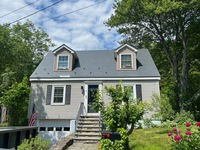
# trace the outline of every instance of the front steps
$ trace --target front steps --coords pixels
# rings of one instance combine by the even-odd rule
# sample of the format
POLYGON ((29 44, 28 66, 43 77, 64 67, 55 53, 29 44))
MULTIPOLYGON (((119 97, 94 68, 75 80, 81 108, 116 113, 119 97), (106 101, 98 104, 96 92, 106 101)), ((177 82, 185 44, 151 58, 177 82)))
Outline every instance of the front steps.
POLYGON ((101 133, 102 129, 101 120, 100 116, 94 115, 96 116, 92 115, 84 115, 86 116, 81 116, 79 120, 77 128, 74 139, 73 138, 74 142, 91 143, 95 143, 99 142, 99 141, 101 137, 101 133))

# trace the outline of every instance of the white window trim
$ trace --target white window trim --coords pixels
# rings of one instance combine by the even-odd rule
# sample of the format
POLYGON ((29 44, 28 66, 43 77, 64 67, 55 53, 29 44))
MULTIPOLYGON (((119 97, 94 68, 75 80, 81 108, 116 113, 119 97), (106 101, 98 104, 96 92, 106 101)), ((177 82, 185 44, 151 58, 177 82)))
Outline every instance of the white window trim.
POLYGON ((68 70, 69 69, 69 65, 70 59, 69 55, 65 54, 60 54, 62 55, 57 55, 57 70, 68 70), (58 64, 59 62, 59 57, 62 56, 67 56, 68 58, 68 63, 67 68, 59 68, 58 64))
POLYGON ((121 53, 120 56, 120 69, 127 70, 125 69, 129 70, 127 69, 133 69, 133 54, 131 53, 121 53), (121 64, 122 61, 121 56, 123 55, 131 55, 131 66, 132 64, 131 68, 122 68, 122 62, 121 64))
POLYGON ((65 100, 66 90, 66 86, 64 85, 52 85, 52 90, 51 101, 51 105, 65 105, 65 100), (64 89, 63 94, 63 102, 61 103, 54 103, 54 95, 55 87, 63 87, 63 91, 64 89))

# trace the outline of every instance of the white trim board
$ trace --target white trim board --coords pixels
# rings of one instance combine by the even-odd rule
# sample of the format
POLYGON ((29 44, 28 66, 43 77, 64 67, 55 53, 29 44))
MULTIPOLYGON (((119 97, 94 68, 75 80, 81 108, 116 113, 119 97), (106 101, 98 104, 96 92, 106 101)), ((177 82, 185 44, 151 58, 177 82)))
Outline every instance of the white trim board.
POLYGON ((37 78, 31 79, 30 77, 30 81, 102 81, 102 80, 106 81, 111 80, 109 81, 114 81, 123 80, 121 81, 126 80, 159 80, 162 78, 158 77, 145 77, 133 78, 135 77, 131 78, 70 78, 62 77, 64 78, 59 77, 61 78, 37 78))

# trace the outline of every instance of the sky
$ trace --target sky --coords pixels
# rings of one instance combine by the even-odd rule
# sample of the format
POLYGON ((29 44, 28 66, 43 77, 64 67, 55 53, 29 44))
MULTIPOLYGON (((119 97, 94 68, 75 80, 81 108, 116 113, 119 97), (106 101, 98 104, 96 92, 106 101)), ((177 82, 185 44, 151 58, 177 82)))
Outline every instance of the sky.
POLYGON ((63 44, 65 44, 74 50, 109 50, 117 48, 119 46, 118 42, 121 40, 121 36, 116 32, 116 29, 109 30, 109 27, 105 26, 104 22, 108 19, 113 12, 112 3, 113 5, 114 0, 1 0, 0 5, 0 24, 11 23, 22 18, 34 13, 35 14, 19 21, 22 23, 28 20, 34 23, 35 27, 39 27, 43 29, 47 33, 51 39, 56 45, 55 47, 50 47, 50 51, 58 47, 63 44), (44 8, 51 5, 57 2, 59 2, 52 6, 47 9, 44 8), (38 10, 44 9, 42 12, 38 10), (20 8, 22 9, 15 11, 20 8))

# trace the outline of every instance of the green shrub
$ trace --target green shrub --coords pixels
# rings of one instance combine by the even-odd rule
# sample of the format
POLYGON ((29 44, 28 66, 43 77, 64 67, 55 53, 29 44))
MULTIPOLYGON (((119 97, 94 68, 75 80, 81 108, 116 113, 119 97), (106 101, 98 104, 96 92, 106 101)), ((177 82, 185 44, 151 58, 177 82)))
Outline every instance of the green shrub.
POLYGON ((175 127, 177 126, 177 123, 173 121, 167 120, 167 121, 160 123, 162 124, 154 125, 154 127, 162 128, 166 128, 175 127))
POLYGON ((8 126, 8 122, 7 122, 0 124, 0 127, 4 127, 8 126))
POLYGON ((125 129, 121 128, 119 129, 118 130, 118 131, 121 137, 121 140, 115 140, 113 143, 111 140, 107 139, 101 139, 101 150, 127 150, 129 149, 128 144, 128 138, 127 131, 125 129))
POLYGON ((151 119, 148 118, 143 120, 144 122, 144 126, 148 128, 154 127, 153 126, 153 124, 151 119))
POLYGON ((180 113, 177 113, 175 118, 174 121, 175 122, 179 124, 185 124, 187 122, 193 122, 194 120, 194 116, 191 112, 187 111, 183 111, 185 110, 181 111, 180 113))
POLYGON ((176 128, 173 128, 172 132, 168 133, 168 136, 171 137, 173 144, 171 146, 171 150, 199 150, 200 148, 200 122, 197 122, 196 125, 198 129, 194 129, 195 127, 192 128, 195 130, 191 131, 191 126, 192 124, 188 122, 186 124, 186 131, 184 132, 181 131, 176 128))
POLYGON ((155 113, 152 117, 156 119, 161 119, 163 121, 169 120, 173 120, 174 118, 175 113, 170 102, 169 97, 168 98, 165 94, 161 94, 160 96, 156 94, 153 94, 152 99, 152 103, 151 103, 153 110, 155 113))
POLYGON ((49 141, 45 140, 42 140, 42 138, 38 136, 34 138, 29 139, 31 140, 25 139, 24 139, 22 143, 17 148, 17 150, 48 150, 50 149, 49 145, 49 141))

